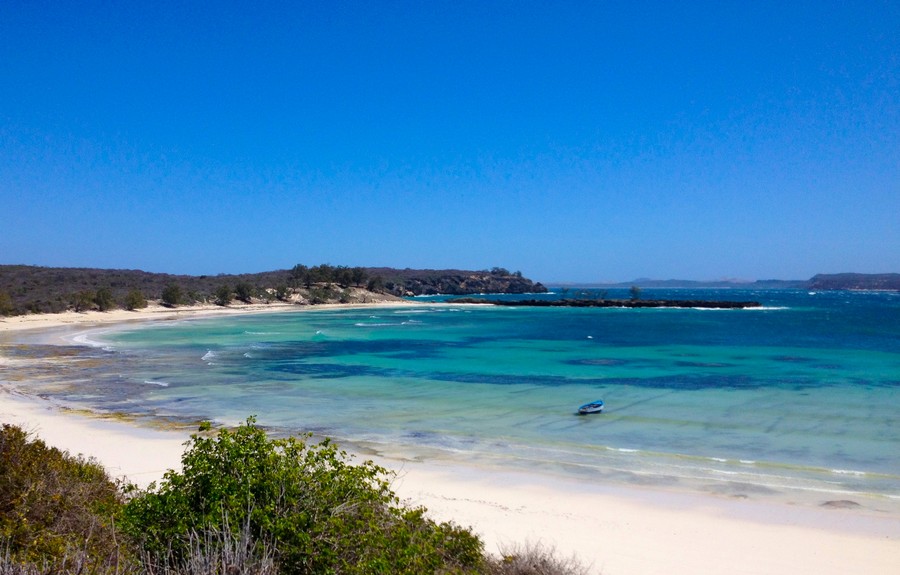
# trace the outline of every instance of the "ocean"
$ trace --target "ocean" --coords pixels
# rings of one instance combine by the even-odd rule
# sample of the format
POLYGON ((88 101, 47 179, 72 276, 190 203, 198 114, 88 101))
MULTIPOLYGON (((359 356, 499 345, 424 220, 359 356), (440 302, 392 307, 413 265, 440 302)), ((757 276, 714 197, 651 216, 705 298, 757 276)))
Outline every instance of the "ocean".
MULTIPOLYGON (((536 308, 432 304, 441 297, 420 298, 417 307, 340 309, 220 317, 103 328, 79 336, 88 346, 7 346, 4 354, 36 362, 24 372, 0 371, 0 380, 65 406, 158 419, 236 424, 252 415, 273 433, 329 436, 352 451, 402 459, 443 460, 575 478, 582 481, 707 492, 726 497, 774 499, 803 504, 833 502, 900 514, 900 294, 881 292, 811 292, 796 290, 644 290, 642 298, 760 300, 763 308, 740 310, 585 308, 536 308), (607 406, 603 414, 576 416, 577 406, 601 398, 607 406)), ((609 297, 630 297, 626 290, 610 290, 609 297)), ((535 297, 562 297, 559 291, 535 297)))

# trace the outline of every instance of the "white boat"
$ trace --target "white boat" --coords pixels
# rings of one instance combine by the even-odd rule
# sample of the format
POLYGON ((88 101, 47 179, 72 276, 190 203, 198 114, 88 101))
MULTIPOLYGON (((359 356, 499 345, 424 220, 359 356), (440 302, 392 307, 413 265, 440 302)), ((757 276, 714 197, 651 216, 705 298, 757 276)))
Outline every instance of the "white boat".
POLYGON ((604 404, 603 400, 597 400, 592 402, 585 404, 579 407, 577 413, 579 415, 584 415, 596 413, 601 413, 604 408, 604 404))

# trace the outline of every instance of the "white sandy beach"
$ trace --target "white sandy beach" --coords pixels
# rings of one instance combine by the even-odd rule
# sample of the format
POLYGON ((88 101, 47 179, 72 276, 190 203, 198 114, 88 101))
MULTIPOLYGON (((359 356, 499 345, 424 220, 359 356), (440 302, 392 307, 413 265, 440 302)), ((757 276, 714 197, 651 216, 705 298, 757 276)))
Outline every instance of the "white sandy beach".
MULTIPOLYGON (((428 507, 432 517, 474 527, 493 553, 503 545, 537 541, 566 555, 575 554, 595 572, 608 575, 699 574, 895 574, 900 566, 900 517, 854 509, 815 508, 637 488, 613 487, 523 473, 494 471, 460 464, 403 462, 388 460, 378 462, 397 471, 396 492, 411 503, 428 507)), ((0 395, 0 421, 22 425, 52 445, 96 458, 115 476, 124 476, 142 486, 161 477, 166 469, 177 467, 188 431, 163 430, 57 410, 44 400, 18 395, 4 386, 0 395)), ((107 323, 179 318, 209 314, 293 309, 297 307, 269 305, 244 308, 192 310, 151 309, 142 311, 30 316, 0 320, 0 344, 29 338, 43 329, 70 327, 73 333, 107 323)))

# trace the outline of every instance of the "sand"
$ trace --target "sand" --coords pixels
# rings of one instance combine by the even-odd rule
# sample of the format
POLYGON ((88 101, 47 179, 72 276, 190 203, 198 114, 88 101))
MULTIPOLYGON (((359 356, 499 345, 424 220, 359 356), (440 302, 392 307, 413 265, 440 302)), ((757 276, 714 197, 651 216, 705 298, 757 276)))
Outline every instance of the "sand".
MULTIPOLYGON (((818 508, 653 489, 615 487, 521 472, 499 471, 456 463, 399 461, 388 459, 377 462, 397 472, 393 488, 409 503, 427 507, 432 518, 471 526, 485 541, 488 551, 496 553, 505 546, 529 543, 553 547, 563 556, 575 555, 595 573, 610 575, 796 574, 894 574, 900 572, 900 516, 838 505, 818 508)), ((0 390, 0 422, 20 424, 51 445, 97 458, 116 477, 124 476, 142 486, 160 478, 167 469, 178 468, 184 442, 189 438, 190 430, 170 430, 144 427, 132 422, 104 419, 56 409, 45 400, 17 395, 4 386, 0 390)), ((216 314, 296 309, 296 306, 250 306, 240 309, 160 310, 31 316, 0 321, 0 341, 25 337, 37 331, 68 326, 72 333, 107 323, 216 314)))

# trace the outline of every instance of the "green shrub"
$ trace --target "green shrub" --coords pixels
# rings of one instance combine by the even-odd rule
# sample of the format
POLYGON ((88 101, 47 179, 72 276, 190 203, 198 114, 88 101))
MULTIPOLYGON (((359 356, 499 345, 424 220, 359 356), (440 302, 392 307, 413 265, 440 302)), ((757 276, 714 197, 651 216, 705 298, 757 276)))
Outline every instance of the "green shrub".
POLYGON ((122 507, 121 493, 102 467, 94 461, 72 456, 31 437, 19 427, 3 424, 0 435, 0 549, 4 554, 5 564, 42 565, 48 572, 61 573, 73 570, 78 564, 81 573, 113 573, 125 554, 117 543, 113 520, 122 507))
POLYGON ((146 308, 149 304, 141 291, 137 289, 131 289, 126 295, 124 301, 124 307, 129 311, 146 308))
POLYGON ((216 289, 215 296, 215 304, 221 306, 227 306, 231 302, 233 295, 231 288, 227 284, 223 284, 216 289))
POLYGON ((168 307, 174 307, 181 303, 184 303, 185 298, 183 289, 178 284, 168 284, 162 292, 161 300, 163 304, 168 307))
POLYGON ((104 287, 97 290, 94 297, 94 303, 96 304, 99 311, 107 311, 111 309, 115 306, 115 301, 111 289, 107 287, 104 287))
POLYGON ((14 305, 12 300, 8 293, 0 291, 0 316, 7 316, 14 315, 16 311, 15 305, 14 305))
POLYGON ((269 439, 251 418, 234 431, 222 430, 214 437, 194 434, 182 459, 182 472, 167 472, 161 484, 135 494, 126 506, 123 526, 155 561, 162 558, 173 567, 183 563, 195 551, 190 534, 214 532, 245 526, 255 545, 275 550, 275 562, 280 573, 297 574, 328 573, 364 574, 383 573, 471 573, 482 569, 484 562, 482 542, 469 531, 448 523, 438 524, 424 517, 424 508, 403 508, 389 487, 387 471, 369 461, 352 466, 347 455, 327 441, 317 444, 295 439, 269 439))

